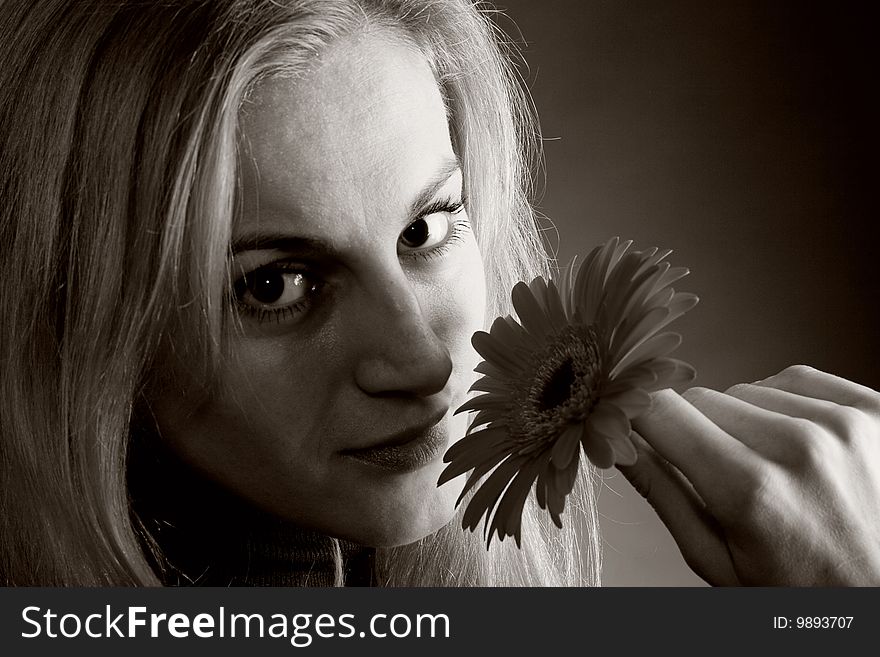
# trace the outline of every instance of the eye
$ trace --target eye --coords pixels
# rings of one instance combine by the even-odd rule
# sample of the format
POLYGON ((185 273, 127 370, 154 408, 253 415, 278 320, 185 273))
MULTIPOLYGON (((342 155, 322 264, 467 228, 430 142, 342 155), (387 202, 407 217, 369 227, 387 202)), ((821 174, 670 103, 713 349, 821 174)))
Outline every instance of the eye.
POLYGON ((239 307, 246 312, 258 315, 260 319, 266 318, 267 314, 277 315, 296 312, 304 308, 308 302, 310 294, 317 288, 304 270, 286 268, 283 263, 259 268, 243 276, 235 283, 234 290, 239 307))
POLYGON ((245 301, 249 298, 261 305, 286 305, 296 302, 305 296, 306 286, 306 280, 302 273, 286 272, 268 269, 263 269, 256 272, 245 279, 245 301))
POLYGON ((450 238, 453 231, 453 223, 452 216, 460 213, 464 207, 464 202, 441 201, 433 204, 421 213, 421 215, 407 226, 400 235, 399 240, 400 251, 404 254, 412 252, 426 252, 444 244, 450 238))
POLYGON ((400 236, 400 242, 405 248, 414 249, 428 249, 442 243, 446 238, 449 232, 449 222, 445 213, 437 212, 419 218, 404 229, 400 236))

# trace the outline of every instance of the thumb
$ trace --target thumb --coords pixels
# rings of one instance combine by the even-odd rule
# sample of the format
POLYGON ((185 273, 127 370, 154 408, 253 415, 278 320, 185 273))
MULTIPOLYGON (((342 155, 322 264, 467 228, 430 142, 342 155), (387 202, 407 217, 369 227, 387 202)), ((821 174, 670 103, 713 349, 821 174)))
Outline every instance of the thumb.
POLYGON ((631 438, 638 454, 636 464, 629 466, 616 466, 635 489, 652 507, 669 530, 689 567, 698 575, 712 585, 734 586, 739 584, 723 534, 716 520, 707 511, 704 503, 691 484, 680 471, 663 458, 637 433, 633 430, 631 438))

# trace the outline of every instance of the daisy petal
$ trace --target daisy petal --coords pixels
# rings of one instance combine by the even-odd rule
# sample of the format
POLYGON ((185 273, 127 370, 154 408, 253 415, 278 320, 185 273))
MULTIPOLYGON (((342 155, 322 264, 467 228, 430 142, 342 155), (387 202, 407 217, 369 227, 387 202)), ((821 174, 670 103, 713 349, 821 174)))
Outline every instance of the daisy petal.
POLYGON ((546 467, 539 474, 536 484, 536 499, 540 509, 546 509, 547 499, 547 481, 548 472, 546 467))
POLYGON ((651 397, 649 393, 642 389, 638 388, 630 388, 613 395, 603 396, 603 402, 615 407, 621 409, 628 418, 634 418, 646 411, 651 406, 651 397))
POLYGON ((601 307, 605 294, 605 287, 610 273, 618 266, 618 262, 622 259, 631 242, 627 242, 623 244, 618 244, 618 238, 613 238, 604 246, 602 251, 597 256, 592 270, 585 273, 585 296, 580 299, 588 314, 584 316, 584 321, 591 324, 601 307))
POLYGON ((655 258, 656 263, 663 260, 673 253, 673 249, 663 249, 659 250, 655 258))
POLYGON ((658 327, 659 330, 696 306, 699 301, 699 297, 689 293, 675 293, 667 305, 669 309, 669 315, 658 327))
POLYGON ((502 381, 511 380, 508 372, 488 361, 482 361, 474 368, 474 372, 502 381))
POLYGON ((593 411, 587 419, 588 432, 594 428, 598 431, 607 436, 615 437, 619 435, 625 437, 629 435, 631 428, 629 419, 623 410, 603 400, 593 411))
POLYGON ((656 333, 665 322, 670 313, 669 309, 664 307, 657 307, 646 312, 633 326, 625 328, 621 326, 623 330, 615 334, 613 342, 611 349, 611 358, 616 361, 621 360, 636 347, 656 333))
POLYGON ((657 379, 655 383, 651 385, 642 385, 641 387, 648 391, 653 391, 680 385, 693 381, 696 375, 694 368, 687 363, 673 358, 666 357, 662 357, 651 360, 646 363, 656 371, 657 379))
POLYGON ((556 441, 551 451, 552 463, 557 469, 562 469, 566 468, 577 453, 583 428, 582 423, 570 424, 556 441))
POLYGON ((602 392, 603 396, 618 393, 630 387, 638 387, 647 389, 659 380, 659 374, 649 365, 655 361, 651 361, 638 366, 627 368, 618 374, 614 379, 610 380, 602 392))
POLYGON ((528 353, 532 353, 535 349, 540 349, 544 346, 544 342, 528 333, 525 328, 516 321, 517 320, 509 315, 502 319, 518 337, 517 344, 512 348, 521 349, 525 349, 528 353))
POLYGON ((541 468, 545 466, 545 459, 535 459, 523 467, 512 481, 503 495, 493 516, 487 539, 491 541, 493 534, 497 532, 500 540, 509 535, 514 537, 519 548, 521 544, 520 532, 522 512, 524 505, 532 486, 541 468))
POLYGON ((589 460, 596 466, 603 469, 611 467, 614 463, 614 453, 610 445, 611 440, 598 431, 591 429, 584 432, 582 439, 582 446, 589 460))
POLYGON ((548 481, 552 478, 549 474, 546 479, 546 509, 549 512, 554 523, 558 528, 562 528, 561 515, 564 510, 565 502, 564 496, 556 492, 555 487, 548 481))
POLYGON ((664 356, 677 348, 681 342, 681 336, 675 333, 666 332, 653 336, 638 346, 620 361, 618 363, 612 371, 611 376, 612 376, 626 368, 657 357, 664 356))
POLYGON ((479 410, 494 410, 507 411, 510 407, 510 398, 492 393, 485 393, 468 400, 460 406, 454 412, 455 415, 465 412, 479 410))
POLYGON ((485 409, 477 412, 471 422, 471 427, 478 427, 485 424, 506 424, 508 420, 508 411, 504 410, 490 409, 485 409))
POLYGON ((491 458, 484 461, 479 466, 475 467, 469 476, 455 504, 456 508, 460 504, 467 494, 477 482, 508 456, 508 454, 502 453, 498 453, 491 458))
POLYGON ((635 253, 627 255, 627 260, 616 275, 613 280, 609 281, 609 301, 606 315, 604 319, 613 327, 618 325, 623 319, 637 308, 641 307, 653 288, 653 282, 658 273, 658 267, 656 266, 640 274, 636 272, 630 273, 630 270, 636 268, 639 263, 635 253))
POLYGON ((645 262, 645 267, 650 267, 661 263, 666 257, 672 253, 672 250, 668 249, 660 249, 657 247, 650 247, 641 251, 642 257, 645 262))
MULTIPOLYGON (((615 268, 624 255, 633 243, 632 239, 621 242, 620 243, 619 238, 616 237, 609 241, 609 244, 616 244, 613 254, 608 266, 608 270, 615 268)), ((606 273, 606 282, 607 280, 607 271, 606 273)))
POLYGON ((548 284, 542 276, 537 276, 528 285, 529 290, 545 316, 547 315, 548 305, 548 284))
POLYGON ((675 387, 690 383, 696 378, 696 370, 690 365, 682 361, 674 359, 664 359, 672 362, 675 366, 673 371, 663 376, 662 379, 663 387, 675 387))
POLYGON ((595 311, 587 302, 588 291, 587 287, 591 279, 595 275, 596 261, 601 258, 609 247, 607 243, 603 246, 597 246, 588 254, 583 263, 576 272, 572 271, 573 281, 569 288, 568 303, 569 310, 568 314, 569 318, 574 318, 575 312, 585 313, 586 323, 593 323, 591 313, 595 311))
POLYGON ((695 295, 688 293, 676 293, 672 288, 668 288, 659 292, 649 300, 649 303, 658 306, 666 306, 669 310, 669 314, 655 329, 660 330, 698 304, 700 298, 695 295))
MULTIPOLYGON (((498 427, 490 426, 486 428, 469 434, 457 441, 446 450, 443 461, 449 463, 462 459, 473 453, 482 451, 488 454, 494 451, 497 447, 504 446, 511 442, 506 427, 498 427)), ((467 467, 465 471, 471 468, 467 467)))
POLYGON ((623 310, 621 316, 625 317, 639 312, 639 309, 652 307, 662 305, 658 303, 653 303, 653 297, 657 295, 656 280, 661 277, 665 268, 669 268, 669 263, 662 263, 647 270, 645 278, 638 278, 634 279, 633 287, 631 291, 630 298, 623 306, 623 310))
POLYGON ((489 334, 479 331, 472 336, 472 345, 481 356, 503 370, 507 375, 519 376, 528 365, 528 363, 516 355, 516 353, 506 349, 504 344, 496 340, 489 334))
POLYGON ((629 437, 625 438, 617 437, 616 439, 608 438, 608 443, 613 451, 614 455, 614 463, 617 465, 630 466, 635 464, 637 460, 637 451, 632 441, 629 437))
POLYGON ((564 497, 570 493, 574 485, 579 467, 579 460, 573 458, 565 468, 553 470, 552 478, 552 482, 556 492, 564 497))
POLYGON ((467 449, 460 450, 453 455, 444 455, 444 462, 450 463, 439 478, 438 486, 466 472, 499 455, 505 456, 510 454, 510 446, 502 442, 493 443, 486 442, 466 445, 467 449))
POLYGON ((639 252, 630 252, 624 254, 620 259, 616 266, 610 271, 605 280, 605 290, 603 296, 616 302, 624 302, 627 297, 627 292, 632 289, 634 276, 635 277, 641 262, 639 252))
MULTIPOLYGON (((512 295, 513 305, 523 326, 532 336, 542 339, 553 333, 553 328, 544 310, 533 294, 530 288, 524 283, 520 282, 513 288, 512 295)), ((544 285, 543 280, 539 278, 541 284, 544 285)))
POLYGON ((572 294, 574 290, 575 275, 577 270, 576 257, 564 270, 558 280, 560 297, 565 315, 566 321, 570 322, 573 316, 572 298, 572 294))
POLYGON ((504 345, 509 349, 514 349, 520 346, 526 346, 525 342, 528 336, 524 330, 516 323, 505 318, 497 318, 493 323, 490 329, 489 334, 496 342, 504 345))
POLYGON ((482 392, 493 393, 497 395, 505 395, 509 396, 513 391, 511 382, 505 379, 500 379, 496 377, 483 376, 478 379, 474 383, 470 388, 468 392, 482 392))
POLYGON ((686 276, 690 273, 689 269, 682 267, 668 267, 659 278, 655 281, 654 291, 657 291, 667 287, 678 280, 686 276))
POLYGON ((646 249, 643 249, 640 253, 643 264, 639 271, 641 271, 650 267, 656 264, 660 260, 655 260, 655 256, 658 252, 658 247, 650 247, 646 249))
POLYGON ((463 527, 475 530, 480 520, 484 515, 488 518, 497 503, 500 496, 520 467, 530 459, 522 456, 512 456, 497 466, 493 472, 483 483, 468 503, 462 521, 463 527))
POLYGON ((650 295, 646 301, 646 305, 653 307, 664 306, 669 306, 675 294, 675 289, 667 287, 656 291, 650 295))
POLYGON ((561 527, 561 521, 560 516, 564 512, 565 502, 565 497, 571 492, 577 475, 579 464, 579 459, 573 459, 567 468, 562 470, 552 469, 545 480, 547 483, 547 495, 548 509, 554 522, 557 526, 561 527))
POLYGON ((567 318, 562 303, 561 294, 554 282, 550 281, 547 287, 547 312, 549 320, 555 332, 561 332, 568 324, 567 318))

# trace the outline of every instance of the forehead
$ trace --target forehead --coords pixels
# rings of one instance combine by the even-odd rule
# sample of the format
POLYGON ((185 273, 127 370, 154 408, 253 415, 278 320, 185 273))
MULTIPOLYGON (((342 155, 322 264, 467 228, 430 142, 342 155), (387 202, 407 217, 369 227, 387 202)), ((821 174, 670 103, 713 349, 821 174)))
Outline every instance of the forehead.
POLYGON ((356 213, 366 194, 392 202, 406 203, 404 197, 431 176, 442 162, 454 157, 443 100, 431 69, 421 53, 392 35, 362 34, 337 41, 322 56, 314 69, 303 77, 273 77, 260 82, 241 116, 241 134, 244 222, 252 224, 255 218, 292 210, 312 216, 329 209, 356 213))

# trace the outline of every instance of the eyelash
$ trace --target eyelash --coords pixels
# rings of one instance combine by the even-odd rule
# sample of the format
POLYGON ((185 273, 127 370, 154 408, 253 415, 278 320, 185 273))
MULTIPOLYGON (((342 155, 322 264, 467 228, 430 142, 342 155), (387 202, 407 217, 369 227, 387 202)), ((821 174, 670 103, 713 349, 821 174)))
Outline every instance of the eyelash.
MULTIPOLYGON (((311 298, 321 289, 321 284, 317 276, 297 262, 280 260, 262 266, 255 269, 236 280, 233 286, 233 300, 239 312, 255 319, 259 323, 275 320, 277 324, 286 319, 295 317, 307 310, 311 303, 311 298), (311 284, 309 292, 303 299, 287 306, 276 308, 263 308, 250 305, 241 300, 248 276, 255 276, 266 270, 277 272, 288 272, 301 273, 311 284)), ((401 254, 400 257, 407 260, 414 259, 430 260, 444 255, 454 243, 460 242, 470 229, 470 224, 466 218, 454 220, 445 241, 424 251, 414 251, 401 254)), ((454 216, 462 212, 466 205, 466 198, 454 202, 451 198, 434 202, 419 213, 414 222, 435 213, 444 212, 454 216)))

